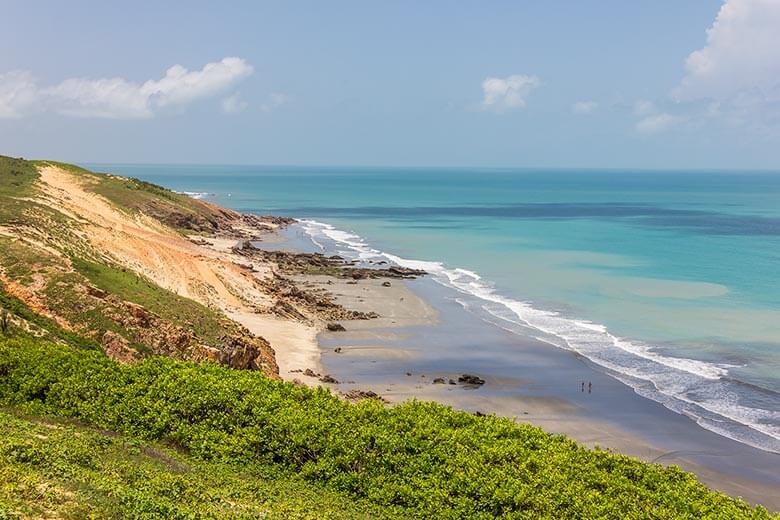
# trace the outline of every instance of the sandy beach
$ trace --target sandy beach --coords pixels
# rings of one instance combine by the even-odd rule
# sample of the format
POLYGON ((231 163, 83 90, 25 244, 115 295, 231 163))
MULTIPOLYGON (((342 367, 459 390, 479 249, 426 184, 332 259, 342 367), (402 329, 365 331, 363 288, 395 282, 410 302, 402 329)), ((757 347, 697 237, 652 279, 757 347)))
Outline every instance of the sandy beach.
MULTIPOLYGON (((639 395, 580 356, 530 338, 519 342, 516 336, 484 322, 463 309, 446 289, 427 279, 386 282, 382 279, 350 280, 304 275, 295 279, 306 287, 326 289, 342 306, 364 312, 376 312, 381 317, 369 320, 343 320, 344 331, 321 330, 317 336, 318 346, 315 352, 309 342, 304 356, 299 345, 287 352, 277 344, 279 366, 285 368, 283 377, 311 385, 324 384, 316 377, 305 377, 300 371, 310 368, 318 374, 329 374, 338 382, 325 385, 343 394, 355 389, 374 392, 392 404, 412 399, 432 400, 468 411, 506 416, 541 427, 550 432, 567 435, 590 447, 600 447, 652 462, 677 465, 692 472, 713 488, 774 510, 780 509, 780 475, 776 474, 780 456, 759 450, 704 430, 693 421, 639 395), (485 384, 475 388, 457 384, 457 378, 465 372, 484 378, 485 384), (592 383, 591 393, 580 385, 592 383)), ((274 248, 285 248, 277 241, 274 248)))

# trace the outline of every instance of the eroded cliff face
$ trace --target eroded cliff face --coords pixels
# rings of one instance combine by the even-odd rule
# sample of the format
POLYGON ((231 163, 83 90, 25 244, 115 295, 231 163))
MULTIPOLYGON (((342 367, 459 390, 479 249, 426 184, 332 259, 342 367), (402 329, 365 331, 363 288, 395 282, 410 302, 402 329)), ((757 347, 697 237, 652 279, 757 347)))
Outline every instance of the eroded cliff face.
POLYGON ((198 361, 209 360, 239 369, 260 370, 272 377, 279 377, 274 347, 295 349, 288 338, 305 338, 309 341, 332 320, 371 319, 377 315, 343 308, 326 290, 314 289, 294 280, 297 274, 315 274, 354 279, 385 277, 402 279, 423 273, 396 267, 364 269, 338 258, 314 254, 264 251, 251 244, 294 220, 243 214, 181 195, 143 181, 105 174, 96 174, 74 166, 48 162, 34 162, 0 157, 0 305, 19 331, 103 350, 106 354, 122 362, 131 362, 150 355, 163 355, 182 360, 198 361), (282 344, 272 345, 263 337, 267 335, 282 344))
POLYGON ((0 158, 0 303, 16 332, 41 336, 103 349, 108 355, 126 363, 151 355, 164 355, 183 360, 210 360, 239 369, 260 370, 275 378, 278 372, 273 349, 266 339, 227 317, 225 311, 270 306, 274 303, 257 280, 230 259, 195 244, 182 233, 197 230, 213 235, 245 237, 272 229, 285 221, 243 215, 170 192, 158 187, 119 177, 98 175, 65 165, 0 158))

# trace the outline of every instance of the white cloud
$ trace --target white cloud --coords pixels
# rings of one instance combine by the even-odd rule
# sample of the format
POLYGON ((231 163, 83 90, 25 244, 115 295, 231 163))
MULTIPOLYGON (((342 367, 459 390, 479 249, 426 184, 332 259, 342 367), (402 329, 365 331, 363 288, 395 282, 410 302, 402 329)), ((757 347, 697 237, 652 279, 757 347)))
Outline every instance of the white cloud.
POLYGON ((243 111, 248 107, 248 103, 243 100, 238 93, 235 93, 223 99, 221 103, 222 109, 224 113, 229 114, 235 114, 239 113, 243 111))
POLYGON ((686 75, 673 93, 673 97, 680 102, 699 99, 728 100, 745 91, 751 91, 765 98, 780 99, 780 0, 727 0, 722 6, 713 24, 707 31, 706 46, 690 54, 686 61, 686 75))
POLYGON ((520 75, 512 75, 506 78, 487 77, 482 83, 483 95, 482 107, 501 111, 508 109, 525 107, 526 103, 526 98, 530 92, 541 85, 540 79, 536 76, 520 75))
POLYGON ((577 101, 572 105, 572 109, 573 113, 578 114, 588 114, 594 112, 598 107, 598 103, 591 100, 585 101, 577 101))
POLYGON ((755 131, 759 136, 777 135, 780 128, 780 0, 726 0, 721 7, 713 24, 707 31, 706 45, 688 56, 686 62, 686 74, 676 88, 672 90, 672 98, 682 107, 687 107, 695 112, 692 117, 704 121, 719 121, 741 129, 755 131))
POLYGON ((650 101, 641 99, 634 103, 634 114, 638 116, 645 116, 656 113, 657 111, 654 103, 650 101))
POLYGON ((645 116, 636 123, 636 130, 641 133, 649 134, 663 131, 686 121, 686 117, 665 113, 666 112, 645 116))
POLYGON ((37 101, 38 93, 34 78, 29 72, 23 71, 12 71, 4 74, 0 74, 0 118, 18 118, 31 111, 35 108, 37 101))
POLYGON ((14 72, 0 76, 0 117, 20 117, 36 110, 53 111, 67 116, 82 117, 126 119, 150 118, 166 107, 186 105, 196 100, 212 96, 230 87, 240 80, 252 74, 253 68, 245 60, 235 57, 227 57, 218 62, 208 63, 200 70, 190 71, 180 65, 171 66, 161 79, 152 79, 140 84, 120 78, 88 79, 82 78, 71 78, 49 87, 39 87, 30 74, 25 72, 14 72))
POLYGON ((286 94, 282 93, 272 93, 268 102, 261 104, 260 109, 264 112, 269 112, 274 109, 278 107, 288 103, 290 101, 290 97, 286 94))

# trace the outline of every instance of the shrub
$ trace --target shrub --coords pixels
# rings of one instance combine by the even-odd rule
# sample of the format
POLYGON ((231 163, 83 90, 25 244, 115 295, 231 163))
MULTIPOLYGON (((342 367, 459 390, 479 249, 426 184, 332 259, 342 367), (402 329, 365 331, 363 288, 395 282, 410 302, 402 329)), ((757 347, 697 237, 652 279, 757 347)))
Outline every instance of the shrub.
POLYGON ((303 478, 378 504, 405 508, 423 518, 772 518, 766 510, 710 490, 679 468, 649 464, 621 455, 587 449, 566 437, 551 435, 535 427, 492 416, 479 417, 434 403, 415 401, 389 408, 373 399, 352 405, 337 398, 324 389, 309 389, 271 380, 255 372, 236 371, 210 364, 196 365, 156 357, 135 365, 119 365, 99 353, 25 340, 10 340, 0 345, 0 401, 30 412, 76 417, 93 425, 176 446, 201 459, 234 463, 266 463, 297 473, 303 478))

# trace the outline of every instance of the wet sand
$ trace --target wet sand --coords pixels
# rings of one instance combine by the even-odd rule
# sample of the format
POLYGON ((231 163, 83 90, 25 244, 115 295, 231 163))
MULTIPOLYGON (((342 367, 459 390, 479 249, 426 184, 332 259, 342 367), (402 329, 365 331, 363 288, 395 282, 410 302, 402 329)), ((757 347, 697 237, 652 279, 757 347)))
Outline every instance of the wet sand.
MULTIPOLYGON (((331 374, 342 383, 325 385, 343 393, 353 389, 372 390, 392 403, 413 399, 432 400, 471 412, 493 413, 538 426, 552 433, 564 434, 588 446, 604 448, 652 462, 677 465, 696 474, 700 480, 711 487, 775 511, 780 510, 780 455, 749 447, 699 427, 694 421, 642 396, 583 357, 542 342, 530 336, 521 336, 490 323, 458 303, 458 293, 427 278, 409 281, 391 280, 389 287, 383 286, 384 279, 348 280, 322 276, 300 276, 296 279, 307 286, 326 288, 344 307, 365 312, 378 312, 379 319, 342 321, 346 331, 319 333, 320 358, 316 366, 289 367, 331 374), (448 384, 466 372, 484 378, 485 384, 476 388, 448 384), (445 384, 434 384, 435 378, 444 378, 445 384)), ((303 237, 288 234, 287 243, 275 243, 269 247, 311 251, 311 246, 303 237)), ((323 384, 294 372, 297 378, 310 385, 323 384)))
POLYGON ((393 283, 391 288, 381 287, 381 280, 363 280, 349 284, 335 279, 328 287, 346 307, 381 313, 382 319, 341 322, 346 332, 323 332, 318 336, 322 351, 321 368, 346 384, 330 385, 343 392, 356 388, 374 391, 393 403, 412 399, 434 400, 467 411, 493 413, 536 425, 552 433, 565 434, 590 447, 598 446, 653 462, 678 465, 697 474, 709 486, 776 511, 780 507, 780 456, 750 447, 701 428, 694 421, 641 396, 582 357, 529 337, 525 338, 488 323, 461 307, 450 290, 426 279, 393 283), (447 383, 465 372, 482 377, 487 382, 477 389, 447 383), (435 378, 444 378, 445 384, 433 384, 435 378))

